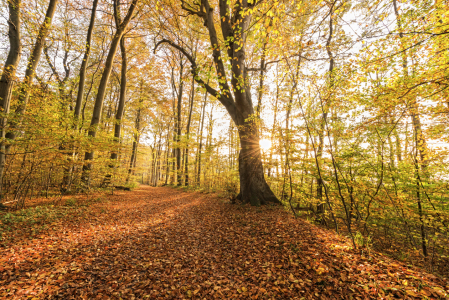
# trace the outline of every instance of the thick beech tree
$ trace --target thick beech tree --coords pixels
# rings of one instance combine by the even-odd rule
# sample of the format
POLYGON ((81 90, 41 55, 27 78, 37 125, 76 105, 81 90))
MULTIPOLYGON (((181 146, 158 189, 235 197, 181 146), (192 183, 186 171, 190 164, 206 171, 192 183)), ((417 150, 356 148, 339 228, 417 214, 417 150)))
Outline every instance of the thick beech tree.
POLYGON ((159 45, 165 43, 179 50, 190 61, 196 82, 205 87, 208 93, 217 98, 226 109, 232 119, 237 126, 240 140, 239 166, 240 186, 240 192, 238 196, 243 202, 258 205, 279 202, 265 180, 259 143, 260 137, 257 123, 254 117, 255 112, 251 97, 248 79, 248 70, 246 62, 246 47, 247 33, 252 15, 251 10, 256 5, 245 0, 230 6, 228 1, 219 0, 220 27, 227 51, 227 55, 223 55, 221 49, 222 45, 219 40, 214 19, 214 9, 207 0, 201 0, 201 4, 182 2, 182 7, 188 14, 196 16, 202 19, 207 30, 217 77, 220 85, 219 91, 213 88, 199 77, 199 69, 193 56, 183 47, 168 39, 162 39, 156 44, 155 51, 159 45), (226 71, 225 60, 231 65, 231 75, 226 71))

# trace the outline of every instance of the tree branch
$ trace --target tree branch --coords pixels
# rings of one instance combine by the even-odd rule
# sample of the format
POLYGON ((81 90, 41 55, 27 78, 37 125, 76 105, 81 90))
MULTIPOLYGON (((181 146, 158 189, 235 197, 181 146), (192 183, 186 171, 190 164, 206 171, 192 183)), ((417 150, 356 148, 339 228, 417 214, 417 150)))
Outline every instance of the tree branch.
POLYGON ((48 47, 46 43, 44 43, 44 46, 43 51, 46 58, 46 60, 51 69, 53 74, 56 78, 59 83, 61 83, 62 82, 58 73, 56 69, 52 63, 50 57, 48 53, 48 47))
POLYGON ((182 0, 181 1, 181 8, 189 13, 187 14, 190 15, 196 15, 203 19, 204 20, 206 20, 206 13, 202 11, 202 5, 198 5, 200 10, 198 11, 194 10, 194 7, 193 7, 189 4, 182 0), (188 5, 189 7, 185 6, 188 5))
POLYGON ((182 47, 171 41, 167 39, 163 39, 156 44, 154 49, 154 53, 156 53, 157 49, 161 44, 166 43, 179 51, 188 59, 191 64, 192 72, 197 83, 206 88, 207 92, 213 96, 221 102, 225 107, 230 114, 231 118, 235 121, 236 115, 236 109, 235 104, 232 98, 227 97, 216 90, 202 80, 198 75, 198 70, 197 65, 193 57, 182 47))

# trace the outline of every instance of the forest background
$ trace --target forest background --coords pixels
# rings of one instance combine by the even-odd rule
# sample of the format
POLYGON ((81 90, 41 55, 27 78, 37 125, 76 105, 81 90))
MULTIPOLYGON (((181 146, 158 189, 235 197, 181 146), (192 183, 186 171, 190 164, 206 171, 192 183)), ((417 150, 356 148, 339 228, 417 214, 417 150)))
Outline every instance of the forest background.
POLYGON ((1 78, 0 83, 1 128, 0 157, 0 191, 2 207, 23 208, 30 199, 41 197, 59 199, 64 195, 114 187, 129 188, 137 184, 185 186, 189 189, 224 192, 232 201, 239 200, 256 205, 279 201, 291 211, 349 236, 355 245, 379 249, 400 259, 425 266, 432 272, 447 274, 449 262, 448 130, 449 98, 449 13, 447 1, 274 1, 243 1, 57 0, 1 0, 0 39, 1 78))

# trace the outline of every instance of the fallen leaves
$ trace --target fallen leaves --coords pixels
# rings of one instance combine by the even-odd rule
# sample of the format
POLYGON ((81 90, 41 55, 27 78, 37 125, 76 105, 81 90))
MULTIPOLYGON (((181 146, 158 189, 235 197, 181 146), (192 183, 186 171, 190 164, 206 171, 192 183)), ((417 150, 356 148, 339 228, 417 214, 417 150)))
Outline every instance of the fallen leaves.
POLYGON ((448 287, 444 287, 444 282, 436 277, 412 270, 386 257, 375 254, 371 259, 364 258, 350 248, 345 240, 331 233, 292 217, 279 208, 253 207, 227 204, 212 196, 195 193, 188 194, 169 188, 142 187, 136 191, 110 196, 109 201, 96 204, 87 211, 84 220, 62 222, 36 237, 29 239, 22 237, 0 248, 0 297, 11 299, 88 299, 96 297, 120 299, 311 299, 339 298, 343 295, 348 298, 386 298, 391 297, 408 298, 446 298, 448 287))

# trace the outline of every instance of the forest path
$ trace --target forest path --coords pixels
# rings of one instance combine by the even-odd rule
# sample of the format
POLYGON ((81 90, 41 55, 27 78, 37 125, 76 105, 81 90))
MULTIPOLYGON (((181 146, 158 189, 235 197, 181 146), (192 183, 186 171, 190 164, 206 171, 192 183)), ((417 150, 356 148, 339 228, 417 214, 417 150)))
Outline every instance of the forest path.
POLYGON ((434 276, 409 269, 402 264, 375 253, 368 258, 351 249, 348 242, 329 232, 295 218, 279 207, 252 207, 245 205, 234 205, 215 196, 198 193, 189 193, 167 187, 159 188, 141 186, 133 192, 120 192, 106 196, 108 201, 92 204, 80 218, 66 219, 51 223, 51 228, 32 238, 19 236, 0 247, 0 298, 5 299, 237 299, 323 299, 398 297, 403 298, 444 298, 448 285, 434 276))

